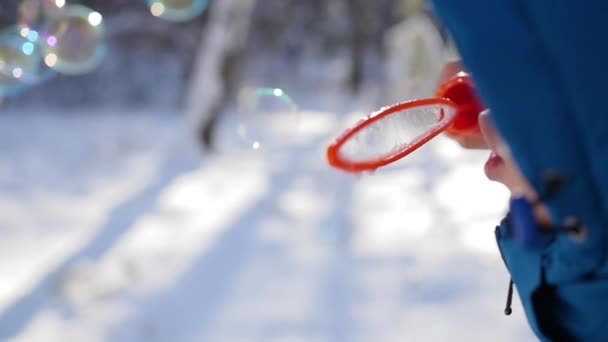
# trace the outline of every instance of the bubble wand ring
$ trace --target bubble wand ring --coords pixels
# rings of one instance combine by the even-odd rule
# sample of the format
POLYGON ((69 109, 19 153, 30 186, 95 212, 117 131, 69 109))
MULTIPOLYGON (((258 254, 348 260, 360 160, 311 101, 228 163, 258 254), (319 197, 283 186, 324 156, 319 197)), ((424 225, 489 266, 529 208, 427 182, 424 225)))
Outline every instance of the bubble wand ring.
POLYGON ((362 119, 352 127, 344 132, 335 142, 328 147, 327 152, 327 158, 330 165, 344 171, 358 173, 366 171, 374 171, 379 168, 392 163, 404 157, 413 152, 439 134, 451 123, 451 118, 457 110, 457 106, 450 100, 439 98, 432 98, 428 99, 413 100, 386 107, 362 119), (345 158, 341 150, 353 138, 367 128, 391 115, 411 109, 424 107, 427 106, 439 106, 439 119, 442 123, 420 138, 413 141, 406 146, 375 160, 355 161, 345 158))
POLYGON ((432 98, 409 101, 383 108, 362 119, 341 135, 327 148, 327 158, 330 165, 343 171, 357 173, 368 171, 372 171, 392 163, 410 154, 444 131, 451 136, 458 136, 477 135, 481 134, 477 121, 479 115, 484 108, 475 91, 474 85, 470 75, 463 71, 458 71, 444 78, 437 89, 436 97, 432 98))

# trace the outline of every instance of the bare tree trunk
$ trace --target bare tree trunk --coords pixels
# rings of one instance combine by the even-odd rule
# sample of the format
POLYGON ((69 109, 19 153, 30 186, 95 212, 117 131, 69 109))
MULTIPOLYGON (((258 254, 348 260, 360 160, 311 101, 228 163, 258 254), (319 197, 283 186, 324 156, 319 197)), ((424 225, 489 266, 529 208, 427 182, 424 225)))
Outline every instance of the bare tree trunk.
POLYGON ((366 2, 367 0, 348 0, 349 10, 352 20, 352 32, 350 44, 351 60, 351 68, 348 80, 348 86, 352 92, 356 94, 360 89, 363 82, 364 74, 364 56, 367 43, 366 30, 366 23, 367 19, 366 10, 367 9, 366 2))
POLYGON ((233 95, 238 83, 239 67, 242 57, 251 20, 251 14, 256 0, 223 0, 214 2, 210 10, 208 24, 203 35, 195 61, 186 104, 186 112, 195 130, 194 134, 205 149, 212 150, 216 125, 226 106, 229 96, 233 95))

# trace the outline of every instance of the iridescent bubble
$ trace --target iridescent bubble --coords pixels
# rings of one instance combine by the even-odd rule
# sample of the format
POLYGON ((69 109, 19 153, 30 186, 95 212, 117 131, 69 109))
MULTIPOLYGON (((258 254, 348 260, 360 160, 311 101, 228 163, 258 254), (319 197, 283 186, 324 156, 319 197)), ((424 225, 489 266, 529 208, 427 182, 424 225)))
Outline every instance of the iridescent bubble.
POLYGON ((297 128, 298 115, 298 108, 295 102, 280 88, 260 88, 256 89, 244 89, 239 96, 238 113, 239 119, 237 128, 237 132, 241 140, 250 148, 254 150, 271 150, 281 146, 292 139, 297 128))
POLYGON ((158 17, 171 21, 181 22, 191 20, 199 15, 208 7, 208 0, 147 0, 151 14, 158 17))
POLYGON ((14 38, 8 38, 2 37, 0 40, 0 96, 9 96, 14 95, 24 88, 28 85, 27 79, 29 75, 38 73, 36 70, 37 64, 30 55, 25 54, 22 50, 23 43, 14 38))
POLYGON ((106 47, 104 43, 104 22, 101 14, 87 7, 79 5, 65 6, 65 11, 59 16, 48 23, 43 30, 46 34, 42 40, 44 48, 46 65, 60 73, 69 74, 82 74, 90 71, 99 65, 106 53, 106 47))
POLYGON ((50 70, 43 65, 43 59, 41 50, 37 44, 33 43, 21 34, 22 27, 14 26, 0 32, 0 96, 8 96, 15 95, 28 86, 39 83, 48 78, 51 74, 50 70))

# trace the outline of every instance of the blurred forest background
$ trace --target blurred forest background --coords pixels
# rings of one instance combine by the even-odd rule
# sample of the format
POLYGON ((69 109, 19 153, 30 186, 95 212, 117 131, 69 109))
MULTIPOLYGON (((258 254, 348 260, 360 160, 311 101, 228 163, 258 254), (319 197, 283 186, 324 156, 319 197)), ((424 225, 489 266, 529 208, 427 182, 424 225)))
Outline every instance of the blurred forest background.
MULTIPOLYGON (((349 175, 331 168, 326 161, 327 144, 346 127, 380 106, 432 94, 443 62, 452 56, 448 38, 434 18, 428 1, 415 0, 0 0, 0 181, 0 340, 18 341, 434 341, 533 341, 522 311, 505 320, 502 313, 509 276, 496 249, 493 229, 504 215, 508 193, 482 176, 486 151, 463 151, 456 142, 439 137, 407 158, 371 175, 349 175), (106 48, 106 55, 85 72, 45 73, 40 82, 16 83, 29 69, 4 62, 13 57, 33 56, 34 41, 49 45, 62 41, 18 26, 24 3, 61 7, 86 6, 91 9, 76 22, 106 48), (162 15, 171 5, 198 4, 200 12, 174 20, 162 15), (261 97, 250 108, 241 94, 252 91, 261 97), (201 153, 200 145, 221 153, 201 153), (104 33, 100 41, 96 35, 103 21, 104 33), (8 44, 6 31, 19 41, 8 44), (19 91, 7 92, 15 84, 19 91)), ((58 70, 59 56, 38 58, 38 62, 58 70)), ((82 52, 89 43, 76 39, 66 53, 82 52)))
MULTIPOLYGON (((197 74, 202 72, 196 65, 206 59, 216 59, 223 90, 207 107, 197 108, 203 117, 213 117, 235 94, 243 83, 282 85, 288 84, 299 92, 321 92, 329 88, 342 88, 355 94, 365 91, 384 94, 379 102, 399 100, 420 93, 419 87, 428 92, 429 84, 419 85, 435 71, 442 43, 428 33, 436 28, 429 5, 421 0, 279 0, 211 1, 202 15, 183 23, 168 22, 152 16, 145 1, 115 0, 84 0, 76 2, 102 13, 105 19, 108 54, 99 67, 87 74, 76 76, 58 76, 15 97, 6 99, 5 106, 22 109, 43 105, 48 108, 115 107, 149 108, 159 111, 188 107, 190 94, 213 97, 205 86, 196 83, 197 74), (213 25, 226 32, 225 47, 212 45, 213 25), (222 11, 232 14, 225 21, 213 19, 222 15, 222 11), (414 66, 403 62, 412 59, 414 66), (403 80, 411 81, 408 89, 403 80), (189 90, 193 84, 199 88, 189 90)), ((10 0, 0 3, 0 26, 5 27, 15 23, 19 1, 10 0)), ((198 75, 205 80, 208 75, 198 75)))

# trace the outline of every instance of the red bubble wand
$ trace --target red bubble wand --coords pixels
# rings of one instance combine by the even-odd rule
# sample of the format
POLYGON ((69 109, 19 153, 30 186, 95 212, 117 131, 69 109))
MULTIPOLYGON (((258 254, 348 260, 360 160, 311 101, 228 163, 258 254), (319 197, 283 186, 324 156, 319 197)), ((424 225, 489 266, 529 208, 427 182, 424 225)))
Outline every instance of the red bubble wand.
POLYGON ((434 98, 413 100, 385 107, 365 117, 344 132, 327 148, 327 156, 329 164, 344 171, 357 173, 375 170, 399 160, 413 152, 443 132, 451 136, 479 135, 480 131, 477 121, 479 115, 484 108, 476 93, 472 79, 469 74, 460 68, 456 69, 457 64, 448 64, 444 70, 434 98))

